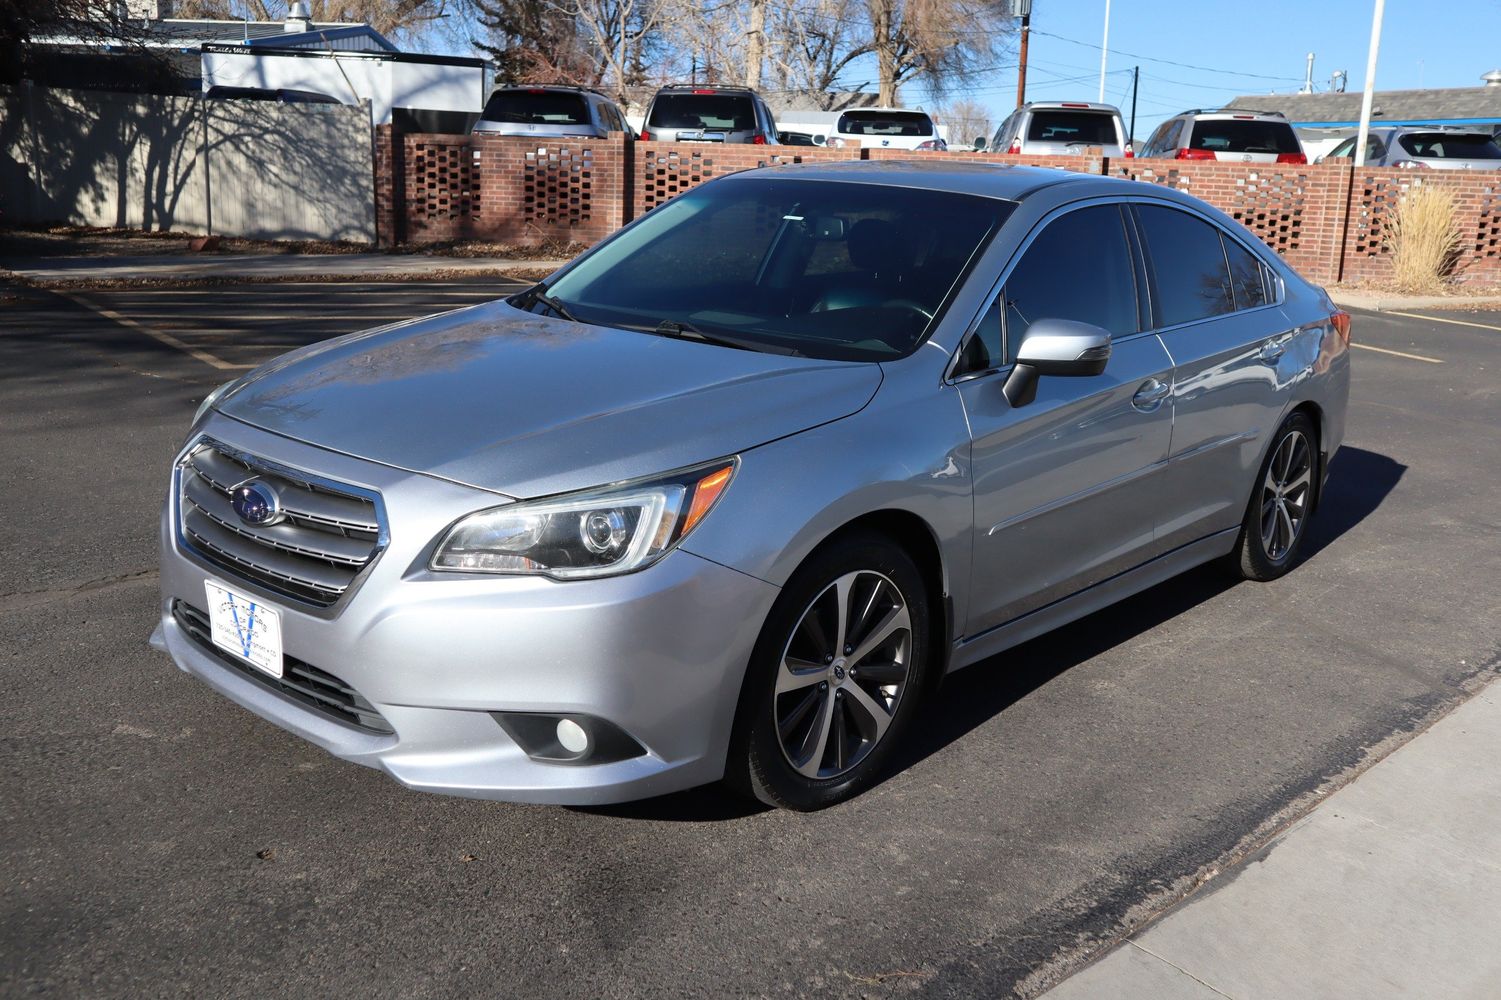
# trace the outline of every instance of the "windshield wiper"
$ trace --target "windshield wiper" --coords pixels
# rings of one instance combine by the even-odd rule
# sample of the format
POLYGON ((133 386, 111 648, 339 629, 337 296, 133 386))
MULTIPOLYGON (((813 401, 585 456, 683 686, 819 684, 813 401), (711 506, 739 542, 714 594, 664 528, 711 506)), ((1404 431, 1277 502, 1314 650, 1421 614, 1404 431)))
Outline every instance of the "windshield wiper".
POLYGON ((546 283, 539 283, 522 294, 530 303, 542 305, 564 320, 576 323, 582 323, 561 302, 548 295, 546 283))
POLYGON ((727 347, 766 353, 771 353, 789 356, 801 356, 801 352, 791 348, 750 339, 743 339, 719 333, 708 333, 690 323, 674 320, 664 320, 653 330, 657 335, 685 339, 692 339, 727 347))

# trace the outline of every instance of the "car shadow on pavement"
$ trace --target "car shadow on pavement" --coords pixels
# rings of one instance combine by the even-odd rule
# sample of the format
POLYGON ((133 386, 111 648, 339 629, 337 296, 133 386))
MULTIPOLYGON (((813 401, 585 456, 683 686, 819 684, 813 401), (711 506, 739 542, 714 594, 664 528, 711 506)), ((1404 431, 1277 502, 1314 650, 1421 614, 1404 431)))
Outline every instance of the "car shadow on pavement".
MULTIPOLYGON (((1195 569, 1076 622, 949 676, 916 722, 908 745, 899 753, 880 782, 887 781, 959 739, 1069 669, 1170 620, 1237 585, 1235 579, 1220 566, 1210 564, 1195 569)), ((1387 456, 1346 446, 1336 456, 1320 507, 1309 529, 1305 558, 1312 558, 1375 511, 1399 482, 1408 467, 1387 456)), ((763 805, 746 801, 717 784, 641 801, 608 807, 585 807, 581 811, 652 821, 709 822, 739 818, 767 810, 763 805)))

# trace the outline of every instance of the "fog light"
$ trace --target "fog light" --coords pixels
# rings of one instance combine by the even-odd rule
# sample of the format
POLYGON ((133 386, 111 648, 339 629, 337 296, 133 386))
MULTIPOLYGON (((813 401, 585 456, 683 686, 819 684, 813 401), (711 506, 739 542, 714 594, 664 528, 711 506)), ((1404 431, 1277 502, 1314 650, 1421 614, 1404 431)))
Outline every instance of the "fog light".
POLYGON ((557 723, 556 732, 558 742, 565 750, 575 754, 583 754, 589 747, 589 737, 585 729, 572 719, 564 718, 557 723))
POLYGON ((578 765, 603 764, 645 755, 646 749, 618 726, 600 717, 573 712, 567 715, 548 713, 491 712, 491 716, 500 725, 531 759, 553 764, 578 765))

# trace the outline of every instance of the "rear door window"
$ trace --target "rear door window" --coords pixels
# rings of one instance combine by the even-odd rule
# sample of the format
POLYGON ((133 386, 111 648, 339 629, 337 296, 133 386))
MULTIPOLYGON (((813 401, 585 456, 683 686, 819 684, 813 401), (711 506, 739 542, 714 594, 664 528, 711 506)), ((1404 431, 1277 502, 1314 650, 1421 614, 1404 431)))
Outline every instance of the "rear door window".
POLYGON ((1199 120, 1194 125, 1189 148, 1232 153, 1300 153, 1301 149, 1293 129, 1286 122, 1231 119, 1227 120, 1199 120))
POLYGON ((1150 259, 1158 327, 1165 327, 1196 321, 1231 312, 1235 309, 1235 298, 1231 278, 1219 232, 1215 227, 1185 212, 1161 206, 1141 205, 1137 209, 1140 226, 1150 259))
POLYGON ((1434 133, 1410 133, 1400 136, 1396 142, 1411 156, 1426 158, 1474 160, 1479 159, 1501 159, 1501 149, 1492 138, 1477 134, 1434 133))
POLYGON ((754 107, 750 95, 717 94, 669 93, 658 95, 652 107, 649 127, 667 129, 702 129, 736 131, 755 131, 757 127, 754 107))
POLYGON ((836 131, 846 134, 878 136, 931 137, 934 131, 932 122, 928 115, 921 112, 899 111, 850 111, 840 116, 836 131))
POLYGON ((1118 141, 1114 116, 1107 113, 1065 110, 1035 110, 1032 114, 1027 136, 1028 141, 1038 141, 1092 145, 1115 145, 1118 141))
POLYGON ((538 90, 497 91, 486 104, 482 117, 487 121, 523 124, 548 125, 590 125, 590 116, 586 102, 581 95, 574 93, 538 90))

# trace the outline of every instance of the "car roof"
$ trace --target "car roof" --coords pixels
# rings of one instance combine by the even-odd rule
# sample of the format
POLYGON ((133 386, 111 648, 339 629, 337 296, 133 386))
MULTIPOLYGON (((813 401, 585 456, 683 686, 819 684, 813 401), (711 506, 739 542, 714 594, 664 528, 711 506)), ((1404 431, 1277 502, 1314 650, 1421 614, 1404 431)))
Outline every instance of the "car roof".
POLYGON ((659 88, 656 94, 667 93, 703 93, 706 97, 710 94, 727 93, 752 95, 756 92, 746 86, 713 84, 668 84, 659 88))
POLYGON ((974 195, 1018 202, 1046 189, 1067 185, 1070 194, 1077 198, 1101 196, 1157 197, 1198 206, 1197 200, 1161 185, 1059 169, 961 160, 919 160, 885 159, 864 161, 827 161, 782 165, 770 170, 753 168, 730 175, 726 179, 794 179, 879 184, 974 195))
POLYGON ((931 118, 931 114, 923 110, 885 106, 862 106, 843 109, 840 114, 867 112, 889 113, 896 112, 925 115, 931 118))
POLYGON ((1193 109, 1182 112, 1174 117, 1188 116, 1205 120, 1216 120, 1247 119, 1261 121, 1286 123, 1286 117, 1281 111, 1269 111, 1257 109, 1224 108, 1220 109, 1193 109))
POLYGON ((491 93, 508 92, 564 92, 569 93, 592 94, 607 99, 607 95, 593 88, 574 85, 552 84, 507 84, 494 87, 491 93))
POLYGON ((1041 109, 1048 110, 1070 110, 1104 112, 1120 115, 1119 108, 1113 105, 1095 102, 1071 101, 1040 101, 1024 104, 1023 110, 1041 109))

